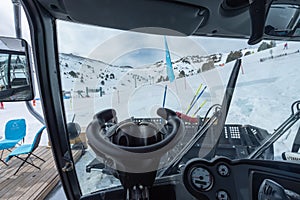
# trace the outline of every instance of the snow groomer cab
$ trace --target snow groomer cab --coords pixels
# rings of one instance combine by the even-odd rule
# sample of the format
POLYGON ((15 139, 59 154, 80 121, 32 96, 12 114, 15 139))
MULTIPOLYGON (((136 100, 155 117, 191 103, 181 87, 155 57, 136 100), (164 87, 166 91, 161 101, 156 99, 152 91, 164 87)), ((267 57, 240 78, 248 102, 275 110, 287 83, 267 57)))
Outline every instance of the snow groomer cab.
POLYGON ((53 153, 67 199, 139 200, 162 199, 237 200, 300 199, 300 90, 299 86, 300 40, 300 1, 294 0, 134 0, 89 1, 53 0, 22 0, 13 2, 16 10, 24 10, 30 31, 31 41, 26 41, 21 38, 1 38, 1 42, 8 45, 1 46, 1 101, 32 100, 33 96, 33 77, 36 77, 46 123, 53 153), (83 155, 75 162, 72 153, 75 145, 69 141, 75 138, 79 129, 83 155), (27 74, 17 77, 15 72, 22 69, 27 74), (16 67, 17 62, 22 63, 22 67, 16 67), (16 56, 22 57, 17 61, 16 56))

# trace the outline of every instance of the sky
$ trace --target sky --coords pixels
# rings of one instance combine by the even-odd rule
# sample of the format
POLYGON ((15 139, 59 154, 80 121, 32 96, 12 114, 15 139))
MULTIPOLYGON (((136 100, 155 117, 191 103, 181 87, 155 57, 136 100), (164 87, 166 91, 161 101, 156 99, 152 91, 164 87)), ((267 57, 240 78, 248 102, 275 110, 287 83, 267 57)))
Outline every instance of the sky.
MULTIPOLYGON (((73 54, 96 59, 102 58, 98 56, 99 52, 103 52, 113 54, 115 58, 103 58, 107 62, 114 63, 120 65, 141 65, 156 62, 164 59, 163 50, 163 41, 154 36, 147 35, 143 38, 138 34, 127 34, 123 31, 116 30, 60 21, 57 23, 58 27, 58 39, 60 52, 73 54), (113 52, 117 47, 118 53, 117 55, 113 52), (119 39, 123 39, 122 41, 117 43, 119 39), (130 46, 130 50, 126 49, 130 46), (150 44, 154 42, 155 40, 155 44, 150 44)), ((189 37, 187 42, 182 42, 172 49, 172 44, 170 46, 171 57, 185 56, 181 52, 193 52, 199 54, 207 54, 223 52, 229 52, 232 50, 237 50, 249 47, 247 44, 247 40, 233 39, 222 40, 217 38, 199 37, 189 37), (193 50, 190 51, 190 44, 193 43, 193 50), (181 53, 176 52, 179 48, 181 53), (196 51, 192 51, 196 49, 199 49, 196 51)), ((4 36, 15 37, 13 14, 13 8, 11 0, 0 0, 0 36, 4 36)), ((24 13, 22 10, 22 22, 23 38, 30 43, 30 35, 27 21, 24 13)), ((168 42, 172 43, 169 39, 168 42)))
MULTIPOLYGON (((12 0, 0 0, 0 36, 11 37, 15 37, 14 21, 13 10, 13 5, 11 1, 12 0)), ((24 11, 21 8, 22 27, 22 38, 26 40, 28 42, 30 42, 30 35, 29 28, 24 11)))

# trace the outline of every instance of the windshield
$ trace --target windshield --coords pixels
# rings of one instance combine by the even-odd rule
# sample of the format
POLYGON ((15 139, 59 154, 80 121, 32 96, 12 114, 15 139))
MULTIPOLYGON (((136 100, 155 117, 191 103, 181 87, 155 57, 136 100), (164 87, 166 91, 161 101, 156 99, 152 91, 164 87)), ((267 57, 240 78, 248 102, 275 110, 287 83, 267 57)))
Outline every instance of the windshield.
POLYGON ((299 103, 295 105, 291 112, 291 105, 299 99, 299 44, 294 42, 276 41, 265 41, 255 46, 247 46, 247 39, 235 39, 200 37, 184 37, 178 32, 178 36, 162 36, 140 33, 141 29, 130 32, 59 21, 57 21, 58 29, 59 62, 62 88, 62 96, 64 100, 66 122, 76 123, 77 133, 69 131, 73 152, 83 147, 86 153, 76 162, 76 170, 83 194, 87 194, 101 189, 120 185, 120 181, 114 176, 113 172, 104 166, 112 160, 101 158, 87 142, 86 131, 95 114, 110 108, 115 110, 118 123, 125 120, 133 122, 148 121, 162 124, 161 116, 156 113, 159 108, 167 108, 175 112, 185 128, 182 138, 161 157, 158 177, 176 173, 178 168, 194 157, 201 157, 207 159, 211 159, 217 156, 224 156, 234 159, 248 158, 253 159, 266 159, 283 160, 282 154, 296 149, 300 142, 294 142, 299 128, 299 123, 294 116, 300 109, 299 103), (214 130, 206 131, 217 124, 225 93, 230 90, 234 92, 232 98, 225 122, 222 126, 220 134, 214 135, 214 130), (238 66, 237 82, 233 88, 225 89, 232 76, 234 66, 238 66), (241 65, 236 65, 236 59, 241 59, 241 65), (174 171, 170 165, 176 168, 174 171), (265 149, 260 148, 267 145, 265 149))

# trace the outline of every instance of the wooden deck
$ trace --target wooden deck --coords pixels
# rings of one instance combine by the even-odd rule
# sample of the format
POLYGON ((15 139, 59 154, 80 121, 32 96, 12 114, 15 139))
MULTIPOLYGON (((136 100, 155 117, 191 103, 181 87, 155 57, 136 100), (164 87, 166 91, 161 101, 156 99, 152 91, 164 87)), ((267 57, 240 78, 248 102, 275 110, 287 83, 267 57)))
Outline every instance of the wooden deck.
MULTIPOLYGON (((46 162, 36 159, 32 156, 34 163, 42 169, 40 170, 28 164, 25 164, 16 175, 13 175, 21 163, 22 161, 16 158, 13 158, 8 162, 9 166, 5 166, 1 161, 0 164, 0 199, 13 199, 15 200, 20 199, 25 200, 30 199, 44 199, 52 190, 56 185, 59 181, 59 177, 52 154, 51 148, 47 147, 38 147, 35 152, 35 154, 45 160, 46 162)), ((80 157, 80 151, 73 151, 74 160, 78 160, 80 157)), ((3 156, 5 158, 8 153, 6 150, 3 156)))

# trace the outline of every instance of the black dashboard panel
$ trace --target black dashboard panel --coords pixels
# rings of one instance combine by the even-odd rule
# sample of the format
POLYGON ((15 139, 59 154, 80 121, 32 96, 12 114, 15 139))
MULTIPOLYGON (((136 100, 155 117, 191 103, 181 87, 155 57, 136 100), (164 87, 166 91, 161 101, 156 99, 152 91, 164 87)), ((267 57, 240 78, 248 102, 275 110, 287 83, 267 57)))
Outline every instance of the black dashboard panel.
MULTIPOLYGON (((182 182, 182 178, 181 174, 177 174, 177 175, 168 176, 168 177, 159 178, 159 179, 155 181, 154 185, 150 188, 149 189, 149 200, 196 200, 196 198, 194 197, 187 191, 182 182)), ((104 189, 95 193, 87 195, 81 197, 81 200, 122 200, 126 199, 126 192, 122 186, 117 187, 108 189, 104 189)))
MULTIPOLYGON (((279 199, 300 200, 300 189, 300 163, 296 163, 267 160, 230 160, 224 157, 220 157, 211 161, 199 159, 194 159, 187 163, 181 174, 179 174, 163 177, 156 180, 153 186, 149 189, 150 193, 150 200, 193 200, 197 199, 202 200, 224 200, 228 199, 233 200, 264 200, 266 199, 275 200, 279 199), (273 195, 280 194, 280 191, 275 191, 276 188, 265 187, 261 187, 265 180, 271 180, 284 188, 284 192, 288 192, 288 195, 295 194, 295 198, 285 197, 276 198, 270 195, 266 198, 258 198, 260 190, 273 195), (195 181, 193 182, 190 175, 194 173, 197 175, 195 181), (199 174, 204 174, 201 179, 199 174), (197 171, 198 168, 204 169, 197 171)), ((112 199, 121 200, 126 198, 126 193, 122 186, 109 189, 105 189, 97 192, 92 195, 83 196, 81 200, 93 200, 95 199, 108 200, 112 199)))
POLYGON ((225 199, 254 200, 259 199, 258 194, 260 190, 266 193, 265 195, 273 195, 277 192, 274 188, 270 188, 262 184, 265 184, 264 180, 269 180, 275 182, 283 188, 282 192, 286 191, 290 193, 300 194, 300 165, 295 163, 261 160, 240 160, 232 161, 224 157, 218 158, 212 161, 208 161, 199 159, 194 159, 187 163, 183 173, 183 181, 186 188, 195 198, 205 200, 214 199, 227 200, 225 199))

